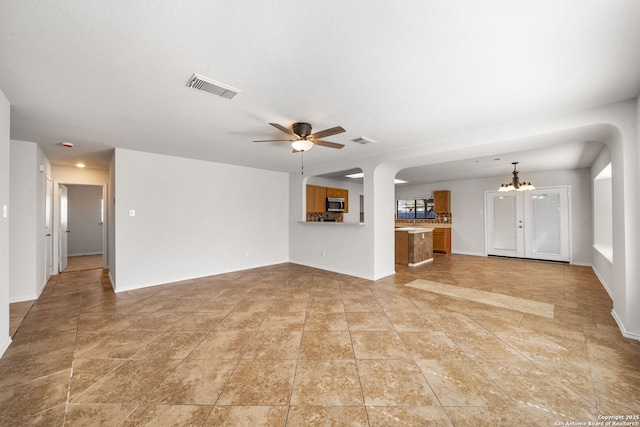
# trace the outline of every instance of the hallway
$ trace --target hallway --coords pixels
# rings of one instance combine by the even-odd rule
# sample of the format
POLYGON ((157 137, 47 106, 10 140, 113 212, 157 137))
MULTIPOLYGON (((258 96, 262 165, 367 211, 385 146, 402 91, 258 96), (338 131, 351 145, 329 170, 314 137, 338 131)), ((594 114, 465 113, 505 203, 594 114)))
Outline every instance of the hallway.
POLYGON ((610 314, 612 302, 589 267, 511 259, 448 255, 418 268, 399 267, 395 276, 373 282, 292 264, 283 264, 115 294, 101 269, 64 273, 53 277, 18 329, 13 342, 0 362, 0 425, 106 425, 121 426, 203 425, 301 426, 334 424, 371 426, 410 425, 472 426, 495 425, 551 426, 556 422, 596 422, 599 415, 640 414, 640 343, 622 337, 610 314))

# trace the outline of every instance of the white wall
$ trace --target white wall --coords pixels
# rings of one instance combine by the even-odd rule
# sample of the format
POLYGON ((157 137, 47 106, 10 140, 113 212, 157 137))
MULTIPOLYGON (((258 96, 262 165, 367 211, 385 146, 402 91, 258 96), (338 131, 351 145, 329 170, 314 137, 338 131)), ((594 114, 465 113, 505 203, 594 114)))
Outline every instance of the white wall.
POLYGON ((116 228, 115 251, 117 270, 113 275, 117 292, 158 284, 287 262, 289 258, 288 231, 288 175, 283 173, 188 159, 117 149, 115 155, 115 224, 116 228))
MULTIPOLYGON (((480 255, 485 255, 484 208, 484 191, 497 189, 504 180, 504 176, 479 179, 454 181, 415 185, 396 185, 396 199, 411 198, 422 195, 428 195, 437 190, 451 190, 452 227, 452 252, 461 254, 480 255)), ((570 185, 571 218, 572 222, 571 245, 574 264, 591 265, 592 248, 592 226, 590 169, 578 169, 578 170, 556 171, 540 173, 531 173, 521 172, 521 177, 533 183, 538 188, 565 185, 570 185)))
POLYGON ((68 229, 71 231, 68 234, 68 252, 69 256, 77 255, 102 254, 103 248, 103 219, 101 215, 101 206, 103 195, 103 186, 81 185, 68 185, 68 229))
POLYGON ((10 234, 10 159, 10 103, 0 89, 0 357, 5 352, 11 342, 9 334, 9 305, 10 295, 9 291, 10 283, 9 266, 10 248, 9 244, 10 234), (5 206, 8 214, 4 215, 5 206))
POLYGON ((307 178, 295 173, 290 174, 290 250, 290 260, 294 263, 327 270, 371 280, 376 280, 394 274, 394 244, 393 211, 386 202, 393 199, 393 179, 395 171, 383 165, 376 165, 376 162, 364 161, 358 165, 348 164, 336 164, 329 168, 307 171, 308 176, 318 175, 360 167, 364 173, 364 182, 363 189, 365 208, 365 223, 353 222, 337 223, 303 222, 306 206, 305 199, 307 178))
POLYGON ((37 145, 34 143, 12 140, 10 152, 11 160, 10 186, 11 194, 10 198, 12 210, 10 244, 10 301, 15 302, 36 299, 36 263, 35 259, 36 247, 36 222, 37 145))
POLYGON ((613 201, 612 197, 613 183, 611 178, 603 179, 596 179, 605 168, 611 164, 611 154, 609 148, 605 147, 594 162, 591 168, 591 177, 593 184, 593 199, 594 203, 593 210, 594 245, 592 249, 592 258, 593 270, 611 297, 613 298, 613 293, 612 289, 613 281, 613 201), (599 208, 604 204, 609 204, 609 206, 604 206, 604 210, 599 208))
POLYGON ((115 247, 116 226, 115 215, 115 202, 116 198, 115 194, 116 190, 115 183, 115 149, 110 162, 108 181, 108 186, 107 197, 105 197, 105 217, 107 221, 105 225, 107 229, 106 235, 107 243, 105 252, 103 256, 106 265, 109 269, 109 276, 113 287, 115 281, 116 266, 115 247))
POLYGON ((46 178, 50 172, 50 164, 37 144, 31 142, 10 140, 10 149, 11 168, 10 175, 10 198, 13 214, 10 226, 10 302, 16 302, 37 299, 46 284, 45 267, 45 184, 46 178), (45 169, 40 171, 40 165, 45 169))

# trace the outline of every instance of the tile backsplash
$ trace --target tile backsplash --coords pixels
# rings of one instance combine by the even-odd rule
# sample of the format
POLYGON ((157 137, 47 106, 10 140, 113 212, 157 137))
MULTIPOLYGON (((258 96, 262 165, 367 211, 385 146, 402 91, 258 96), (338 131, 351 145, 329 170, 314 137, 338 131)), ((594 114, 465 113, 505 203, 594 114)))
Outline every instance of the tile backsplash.
POLYGON ((409 219, 397 219, 394 221, 398 223, 417 224, 452 224, 452 213, 437 213, 435 219, 415 219, 417 220, 409 219))
POLYGON ((335 212, 307 212, 306 217, 306 222, 320 222, 324 221, 339 222, 343 222, 343 213, 335 212))

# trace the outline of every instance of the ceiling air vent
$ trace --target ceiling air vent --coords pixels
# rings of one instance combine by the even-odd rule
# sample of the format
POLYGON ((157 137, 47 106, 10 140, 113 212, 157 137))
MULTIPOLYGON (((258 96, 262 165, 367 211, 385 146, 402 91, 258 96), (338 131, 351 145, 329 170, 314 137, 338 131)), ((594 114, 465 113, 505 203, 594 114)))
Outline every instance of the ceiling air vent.
POLYGON ((377 141, 372 139, 365 136, 362 136, 351 140, 352 141, 363 145, 371 143, 376 143, 377 141))
POLYGON ((231 99, 241 91, 229 86, 204 77, 194 73, 187 83, 186 86, 191 88, 207 92, 227 99, 231 99))

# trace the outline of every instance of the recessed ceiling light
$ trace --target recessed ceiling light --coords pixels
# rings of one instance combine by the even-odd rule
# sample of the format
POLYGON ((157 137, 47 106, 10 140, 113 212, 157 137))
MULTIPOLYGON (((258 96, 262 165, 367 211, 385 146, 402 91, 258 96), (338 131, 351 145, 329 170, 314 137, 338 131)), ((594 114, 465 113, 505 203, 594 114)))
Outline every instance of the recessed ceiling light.
POLYGON ((79 168, 84 168, 87 166, 83 163, 76 163, 76 166, 79 168))

